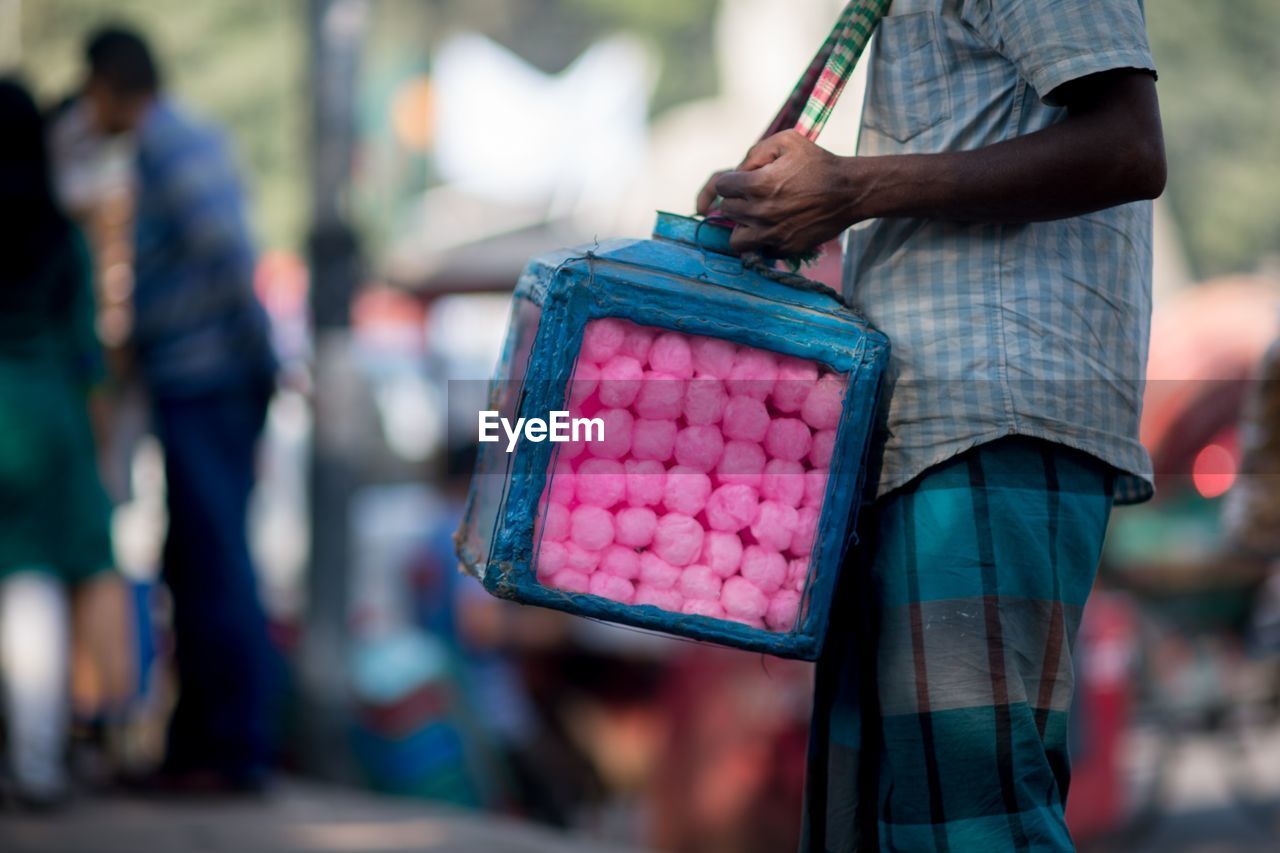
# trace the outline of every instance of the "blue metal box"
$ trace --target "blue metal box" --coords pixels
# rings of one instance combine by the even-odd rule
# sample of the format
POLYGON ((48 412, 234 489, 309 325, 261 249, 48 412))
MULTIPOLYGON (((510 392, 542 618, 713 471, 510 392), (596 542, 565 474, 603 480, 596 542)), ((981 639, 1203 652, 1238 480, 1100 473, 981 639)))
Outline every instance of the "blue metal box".
POLYGON ((620 239, 551 253, 531 260, 517 284, 507 342, 490 391, 490 409, 513 421, 571 408, 568 399, 587 325, 598 318, 616 318, 646 327, 726 340, 738 345, 810 362, 847 380, 818 514, 818 525, 801 587, 799 615, 789 630, 767 630, 759 625, 632 604, 542 583, 538 571, 540 512, 552 490, 551 474, 567 445, 523 440, 509 453, 504 443, 483 443, 464 519, 456 538, 461 562, 495 596, 619 623, 786 657, 815 660, 821 648, 844 552, 853 537, 882 376, 888 356, 889 342, 824 286, 735 256, 729 248, 729 230, 690 218, 661 213, 651 240, 620 239))

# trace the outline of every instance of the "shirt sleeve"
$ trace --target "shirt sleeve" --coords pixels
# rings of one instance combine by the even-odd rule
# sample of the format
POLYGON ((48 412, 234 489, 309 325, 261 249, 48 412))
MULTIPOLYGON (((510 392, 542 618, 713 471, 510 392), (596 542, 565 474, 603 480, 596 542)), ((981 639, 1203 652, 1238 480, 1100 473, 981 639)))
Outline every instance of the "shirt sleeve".
POLYGON ((1053 104, 1051 93, 1063 84, 1089 75, 1111 70, 1132 69, 1148 71, 1155 75, 1155 65, 1150 53, 1142 0, 983 0, 984 12, 980 27, 996 49, 1013 63, 1045 103, 1053 104))

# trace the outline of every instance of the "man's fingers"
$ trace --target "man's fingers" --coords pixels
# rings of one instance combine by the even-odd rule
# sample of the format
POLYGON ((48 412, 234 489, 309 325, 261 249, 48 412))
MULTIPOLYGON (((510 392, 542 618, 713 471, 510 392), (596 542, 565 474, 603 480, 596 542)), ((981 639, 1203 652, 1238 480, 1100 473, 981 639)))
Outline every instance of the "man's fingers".
POLYGON ((748 152, 742 163, 738 167, 738 171, 751 171, 767 165, 780 157, 785 151, 784 144, 781 138, 784 134, 775 134, 755 144, 748 152))
POLYGON ((738 224, 731 233, 730 242, 731 248, 738 253, 752 252, 759 251, 764 248, 764 240, 765 232, 761 229, 749 225, 738 224))
POLYGON ((718 194, 716 188, 717 180, 722 176, 728 172, 728 170, 721 170, 714 173, 703 186, 697 197, 695 209, 698 214, 705 215, 709 212, 718 194))
POLYGON ((759 177, 750 172, 740 171, 732 171, 721 176, 715 183, 715 190, 726 199, 745 199, 751 197, 753 187, 758 183, 759 177))
POLYGON ((737 223, 749 225, 762 225, 758 215, 758 203, 739 198, 725 198, 720 207, 722 214, 727 218, 737 223))

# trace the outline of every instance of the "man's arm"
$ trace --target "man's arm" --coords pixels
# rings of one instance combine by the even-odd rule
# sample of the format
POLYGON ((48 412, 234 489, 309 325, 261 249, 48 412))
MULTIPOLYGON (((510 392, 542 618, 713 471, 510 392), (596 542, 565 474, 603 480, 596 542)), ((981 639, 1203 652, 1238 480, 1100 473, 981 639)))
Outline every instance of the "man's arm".
POLYGON ((791 255, 804 253, 834 237, 854 223, 870 218, 905 217, 971 222, 1018 223, 1061 219, 1160 195, 1166 179, 1163 139, 1154 79, 1140 71, 1114 71, 1089 76, 1061 86, 1051 94, 1069 110, 1063 122, 1030 134, 970 151, 874 157, 842 157, 831 154, 792 131, 774 135, 753 147, 738 170, 713 177, 697 200, 699 213, 707 212, 716 193, 723 197, 723 214, 738 224, 731 239, 735 250, 791 255))

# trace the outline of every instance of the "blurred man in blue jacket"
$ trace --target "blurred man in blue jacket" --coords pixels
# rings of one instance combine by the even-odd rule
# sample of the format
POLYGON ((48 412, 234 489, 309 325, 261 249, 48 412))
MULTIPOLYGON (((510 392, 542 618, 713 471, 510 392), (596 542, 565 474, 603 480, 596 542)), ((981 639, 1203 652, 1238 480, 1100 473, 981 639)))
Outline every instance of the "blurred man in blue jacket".
POLYGON ((137 144, 137 186, 133 347, 153 404, 154 425, 165 449, 169 527, 163 558, 165 578, 172 594, 180 695, 170 726, 166 769, 176 779, 197 779, 214 788, 257 789, 265 783, 270 753, 268 694, 270 645, 246 538, 245 515, 254 477, 254 455, 274 383, 275 366, 266 314, 253 291, 254 253, 245 218, 244 197, 224 142, 216 131, 189 118, 162 92, 159 72, 146 43, 136 32, 106 28, 91 36, 87 46, 89 73, 85 94, 96 129, 106 134, 133 133, 137 144))

